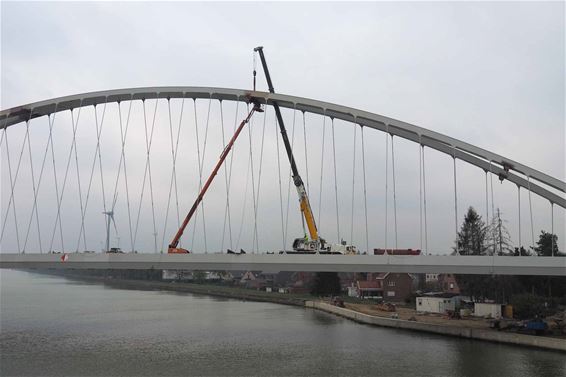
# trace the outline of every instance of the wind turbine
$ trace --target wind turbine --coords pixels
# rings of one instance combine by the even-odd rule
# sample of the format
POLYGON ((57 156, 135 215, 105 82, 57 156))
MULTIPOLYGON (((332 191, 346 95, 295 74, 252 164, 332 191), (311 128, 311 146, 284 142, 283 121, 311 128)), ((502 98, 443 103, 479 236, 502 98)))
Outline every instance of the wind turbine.
POLYGON ((112 210, 113 211, 101 212, 105 215, 108 216, 107 222, 106 237, 106 252, 110 251, 110 244, 109 246, 110 240, 110 222, 112 221, 116 234, 118 233, 115 222, 114 217, 114 211, 112 210))

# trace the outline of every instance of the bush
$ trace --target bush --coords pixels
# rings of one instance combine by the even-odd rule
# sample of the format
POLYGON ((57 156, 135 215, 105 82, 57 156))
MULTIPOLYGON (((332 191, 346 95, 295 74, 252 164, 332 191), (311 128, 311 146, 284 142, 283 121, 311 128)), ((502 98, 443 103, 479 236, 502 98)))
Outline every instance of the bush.
POLYGON ((518 294, 520 295, 515 295, 510 298, 509 302, 513 307, 514 317, 518 319, 531 319, 537 317, 544 317, 551 314, 556 305, 556 300, 530 294, 518 294))
POLYGON ((410 295, 406 297, 404 301, 405 301, 406 304, 411 305, 414 307, 416 306, 416 300, 417 294, 415 293, 411 293, 410 295))

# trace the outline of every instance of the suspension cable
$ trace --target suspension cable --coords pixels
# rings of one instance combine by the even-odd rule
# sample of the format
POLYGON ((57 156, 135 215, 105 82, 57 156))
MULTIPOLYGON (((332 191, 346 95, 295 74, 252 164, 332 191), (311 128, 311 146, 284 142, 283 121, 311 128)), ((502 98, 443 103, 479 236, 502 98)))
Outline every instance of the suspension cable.
MULTIPOLYGON (((197 151, 199 155, 199 193, 202 188, 202 174, 204 167, 209 126, 210 110, 212 98, 209 99, 206 123, 205 126, 205 135, 203 144, 202 159, 200 156, 200 151, 198 147, 197 151)), ((203 234, 204 238, 205 254, 208 252, 207 245, 205 213, 204 201, 201 201, 201 207, 203 226, 203 234)), ((194 101, 195 116, 195 120, 197 137, 197 147, 199 142, 198 135, 198 128, 196 106, 196 98, 194 101)), ((193 229, 193 236, 191 242, 191 249, 193 249, 194 242, 195 238, 196 226, 196 220, 195 225, 193 229)), ((195 213, 195 218, 198 211, 198 207, 195 213)))
MULTIPOLYGON (((153 183, 151 167, 150 156, 150 152, 152 144, 153 133, 157 110, 158 101, 156 98, 154 113, 152 123, 152 129, 149 142, 148 149, 148 162, 147 160, 148 168, 149 179, 150 189, 150 195, 152 214, 153 235, 154 241, 154 253, 157 254, 157 235, 158 237, 157 229, 157 225, 155 213, 155 208, 153 188, 153 183)), ((144 123, 146 118, 146 114, 145 103, 144 104, 144 123)), ((183 96, 182 105, 183 110, 185 99, 183 96)))
MULTIPOLYGON (((290 167, 288 176, 287 195, 287 205, 286 207, 285 226, 284 236, 285 240, 285 246, 287 243, 288 226, 289 214, 290 192, 291 178, 292 173, 290 167)), ((295 126, 296 120, 296 111, 294 108, 293 113, 292 129, 291 144, 291 150, 293 149, 294 145, 295 126)), ((302 219, 302 214, 301 217, 302 219)))
MULTIPOLYGON (((490 178, 491 198, 492 215, 492 219, 494 219, 495 215, 494 196, 493 181, 493 177, 491 161, 489 163, 490 178)), ((494 232, 492 239, 493 237, 493 252, 495 255, 496 251, 496 239, 495 234, 494 232)))
MULTIPOLYGON (((172 178, 175 196, 176 211, 177 219, 177 228, 181 227, 180 226, 179 202, 178 197, 178 190, 176 170, 176 160, 177 154, 180 135, 181 124, 182 118, 182 112, 180 115, 180 119, 178 128, 177 133, 176 141, 174 141, 172 120, 170 98, 167 98, 168 111, 168 115, 170 132, 170 137, 172 160, 172 178)), ((181 239, 180 242, 181 245, 181 239)))
MULTIPOLYGON (((229 168, 227 171, 228 178, 227 179, 227 192, 230 192, 231 180, 232 174, 233 168, 232 170, 233 164, 234 152, 236 145, 232 146, 232 152, 230 156, 230 163, 229 168)), ((227 204, 225 212, 225 221, 227 215, 228 217, 230 236, 230 247, 233 248, 232 230, 231 225, 231 218, 228 197, 227 200, 227 204)), ((234 133, 236 129, 238 124, 239 106, 239 102, 237 102, 236 105, 235 115, 234 119, 233 132, 234 133)))
POLYGON ((394 221, 395 243, 395 247, 398 248, 398 240, 397 221, 397 217, 396 194, 396 186, 395 167, 395 163, 394 142, 393 135, 391 135, 391 144, 392 166, 392 171, 393 189, 393 193, 394 215, 394 221))
MULTIPOLYGON (((21 153, 16 172, 16 176, 14 180, 12 173, 10 156, 9 149, 9 145, 7 131, 7 126, 4 130, 4 136, 6 148, 7 157, 9 174, 11 191, 10 198, 3 225, 2 229, 2 233, 0 237, 1 241, 3 238, 5 227, 7 223, 7 219, 12 202, 14 203, 13 210, 16 235, 18 249, 18 253, 22 252, 20 245, 18 226, 16 210, 14 191, 15 186, 15 182, 17 178, 17 173, 18 173, 21 160, 21 153)), ((22 145, 22 154, 23 152, 23 148, 25 145, 25 139, 22 145)))
MULTIPOLYGON (((30 162, 30 166, 34 198, 38 197, 37 196, 37 189, 35 181, 35 175, 33 165, 33 161, 31 149, 31 142, 29 132, 29 124, 30 120, 29 118, 26 122, 26 132, 28 140, 28 153, 30 162)), ((36 206, 35 208, 36 222, 37 226, 38 236, 38 242, 40 253, 42 255, 42 250, 41 235, 39 219, 38 210, 36 206)), ((32 209, 32 213, 30 217, 30 221, 27 229, 26 234, 24 245, 22 250, 25 252, 28 240, 29 232, 31 228, 31 224, 33 217, 33 207, 32 209)), ((32 112, 33 114, 33 109, 31 109, 30 113, 30 119, 32 112)))
POLYGON ((489 215, 489 204, 488 193, 489 195, 488 186, 488 174, 487 170, 484 170, 485 174, 485 192, 486 210, 486 221, 490 222, 491 221, 489 215))
MULTIPOLYGON (((224 251, 224 246, 226 226, 228 224, 229 237, 230 249, 234 248, 233 247, 232 234, 231 224, 230 207, 229 194, 228 175, 227 164, 223 164, 224 176, 225 180, 226 196, 226 203, 224 217, 223 231, 222 236, 221 247, 220 252, 224 251)), ((222 100, 219 100, 220 110, 221 126, 222 142, 223 150, 226 146, 224 127, 224 123, 223 106, 222 100)))
MULTIPOLYGON (((457 197, 457 175, 456 166, 455 147, 453 147, 453 168, 454 190, 454 202, 455 224, 455 239, 457 243, 458 237, 458 209, 457 202, 458 204, 457 197)), ((456 245, 456 249, 457 255, 461 254, 456 245)))
MULTIPOLYGON (((31 109, 29 118, 26 121, 26 132, 24 138, 24 144, 22 145, 22 149, 25 145, 26 139, 27 141, 29 156, 31 171, 31 175, 34 197, 36 192, 35 181, 35 177, 33 167, 33 161, 31 153, 31 148, 29 130, 29 123, 31 119, 31 114, 33 113, 33 109, 31 109)), ((22 253, 25 253, 26 248, 29 234, 29 226, 27 231, 24 243, 22 250, 22 253)), ((42 253, 41 240, 39 240, 40 253, 42 253)), ((0 139, 0 147, 2 141, 0 139)), ((32 214, 31 218, 33 218, 33 210, 32 214)), ((36 220, 37 218, 37 212, 36 214, 36 220)), ((40 234, 38 229, 38 235, 40 234)), ((39 227, 39 222, 38 225, 39 227)))
POLYGON ((255 232, 256 252, 259 253, 259 236, 257 228, 257 214, 259 206, 260 190, 262 171, 263 159, 264 143, 266 119, 267 112, 264 111, 264 117, 263 121, 262 134, 260 152, 259 169, 257 187, 257 194, 256 199, 255 212, 256 222, 254 232, 255 232))
POLYGON ((355 193, 355 178, 356 156, 356 144, 357 130, 356 125, 354 122, 353 154, 353 158, 352 179, 352 194, 351 211, 350 242, 353 246, 354 242, 353 237, 354 219, 354 215, 355 193))
MULTIPOLYGON (((97 142, 95 149, 92 165, 87 188, 83 213, 81 217, 81 227, 79 232, 79 236, 77 242, 77 249, 80 243, 80 233, 85 231, 85 219, 89 201, 90 197, 91 187, 98 154, 100 150, 100 140, 102 129, 102 125, 101 123, 99 128, 96 106, 94 104, 95 122, 97 142)), ((104 212, 106 212, 105 203, 104 204, 104 212)), ((105 112, 106 103, 104 106, 104 110, 105 112)), ((104 120, 104 115, 102 121, 104 120)))
MULTIPOLYGON (((230 156, 230 165, 228 171, 228 190, 230 190, 232 174, 233 170, 233 161, 235 153, 234 152, 236 145, 234 145, 233 148, 232 152, 230 156)), ((239 106, 239 102, 237 102, 236 105, 236 109, 235 113, 233 129, 232 131, 234 134, 236 130, 238 125, 239 106)), ((236 249, 238 248, 239 240, 239 238, 236 245, 236 249)), ((248 110, 249 110, 249 105, 247 106, 248 110)), ((247 185, 247 177, 246 179, 246 185, 247 185)), ((238 234, 241 234, 241 229, 240 227, 240 233, 238 234)), ((247 190, 247 186, 246 186, 246 190, 247 190)), ((244 207, 245 209, 245 204, 244 207)), ((226 216, 226 211, 225 214, 226 216)))
POLYGON ((364 131, 363 126, 360 124, 361 131, 362 153, 362 163, 363 177, 364 203, 365 221, 365 225, 366 247, 366 253, 370 254, 369 253, 369 242, 368 221, 367 204, 366 181, 365 155, 364 131))
MULTIPOLYGON (((200 150, 200 143, 198 125, 198 120, 196 103, 196 99, 193 97, 193 104, 195 124, 195 129, 197 149, 197 163, 199 175, 199 187, 198 192, 200 192, 202 185, 202 170, 200 150)), ((198 206, 195 211, 195 216, 194 214, 195 219, 191 241, 191 249, 193 249, 197 225, 197 221, 198 217, 197 215, 198 211, 198 206)))
POLYGON ((523 246, 522 245, 521 232, 521 203, 520 186, 517 185, 518 193, 518 231, 519 247, 523 246))
POLYGON ((385 194, 385 212, 384 231, 385 251, 387 254, 388 246, 388 180, 389 174, 388 170, 389 164, 388 160, 389 158, 389 138, 388 125, 386 125, 385 144, 386 144, 385 155, 385 194))
POLYGON ((531 197, 530 180, 530 176, 528 176, 528 188, 529 208, 530 215, 531 235, 531 241, 534 248, 534 226, 533 221, 532 202, 531 197))
POLYGON ((251 169, 252 198, 253 209, 254 221, 254 225, 252 239, 252 254, 254 251, 257 233, 257 221, 256 190, 255 185, 254 170, 252 144, 252 130, 254 122, 253 117, 248 128, 249 144, 249 150, 251 169))
POLYGON ((423 145, 422 148, 422 160, 423 168, 422 166, 423 180, 423 195, 424 217, 424 230, 425 246, 426 254, 428 254, 428 237, 427 216, 427 211, 426 188, 426 184, 425 171, 426 173, 425 164, 425 150, 423 145))
MULTIPOLYGON (((84 209, 82 197, 82 191, 80 177, 78 157, 78 149, 76 143, 76 127, 78 127, 78 123, 75 128, 75 132, 73 134, 74 153, 75 157, 75 162, 77 178, 79 195, 79 201, 81 213, 81 219, 84 215, 84 209)), ((82 227, 83 242, 84 250, 87 250, 86 239, 86 231, 84 227, 82 227)), ((77 124, 79 119, 80 113, 82 106, 82 99, 81 101, 79 111, 77 118, 77 124)), ((79 233, 79 243, 80 241, 80 231, 79 233)), ((76 250, 78 253, 78 243, 76 250)))
POLYGON ((304 146, 305 161, 306 177, 306 185, 307 195, 310 194, 309 176, 308 161, 308 157, 307 152, 308 148, 307 137, 306 128, 305 111, 302 111, 303 119, 303 126, 304 146))
MULTIPOLYGON (((43 154, 43 160, 41 164, 41 168, 37 184, 37 190, 34 194, 33 199, 33 205, 31 210, 30 219, 28 224, 28 228, 27 232, 29 233, 29 229, 33 218, 33 213, 35 209, 36 215, 37 216, 38 209, 37 200, 37 196, 39 193, 39 189, 41 185, 41 180, 43 177, 43 173, 47 159, 47 152, 49 151, 49 147, 52 135, 53 123, 55 120, 55 112, 52 119, 51 114, 48 115, 49 135, 47 142, 45 144, 45 151, 43 154)), ((41 244, 41 234, 39 231, 39 217, 37 217, 38 230, 39 241, 40 245, 40 251, 42 247, 41 244)), ((55 111, 57 111, 57 105, 55 105, 55 111)), ((4 230, 2 228, 2 235, 4 234, 4 230)), ((2 239, 0 236, 0 240, 2 239)), ((6 129, 3 130, 6 131, 6 129)), ((6 222, 3 223, 6 224, 6 222)))
POLYGON ((551 256, 555 257, 554 253, 555 247, 554 226, 554 214, 553 207, 554 203, 551 202, 551 256))
MULTIPOLYGON (((489 203, 488 194, 489 194, 488 187, 488 171, 486 170, 484 170, 485 174, 485 196, 486 204, 485 202, 486 208, 486 222, 487 222, 492 225, 493 225, 493 219, 490 219, 489 214, 489 203)), ((488 234, 487 238, 489 239, 490 235, 488 234)))
POLYGON ((337 238, 341 243, 340 230, 339 211, 338 202, 337 181, 336 159, 335 140, 334 123, 334 119, 333 117, 331 118, 332 136, 333 155, 334 171, 335 195, 336 208, 337 226, 337 234, 338 238, 337 238))
MULTIPOLYGON (((19 234, 17 221, 15 197, 14 191, 17 180, 26 143, 27 142, 29 146, 29 118, 26 123, 27 131, 24 137, 20 151, 19 157, 15 174, 16 175, 12 178, 11 166, 9 152, 7 129, 7 127, 4 128, 3 138, 5 137, 6 141, 6 145, 8 164, 10 177, 10 181, 11 193, 5 218, 4 219, 4 225, 2 229, 2 237, 0 237, 0 241, 3 238, 4 230, 6 223, 7 217, 9 213, 10 207, 13 201, 13 210, 15 221, 16 235, 18 247, 18 251, 25 252, 25 244, 23 249, 20 249, 19 234)), ((31 112, 30 115, 31 118, 31 112)))
POLYGON ((322 136, 321 159, 321 168, 320 179, 319 192, 318 221, 318 225, 321 229, 322 227, 321 218, 322 196, 323 182, 324 160, 325 137, 325 132, 326 124, 325 126, 326 118, 325 111, 324 109, 323 118, 323 131, 322 136))
POLYGON ((275 134, 276 144, 277 156, 278 178, 279 187, 280 205, 281 222, 282 238, 282 244, 283 248, 282 251, 286 251, 286 245, 284 219, 283 205, 282 188, 281 176, 280 155, 278 129, 277 119, 276 116, 274 121, 275 129, 275 134))
POLYGON ((423 200, 422 189, 423 187, 422 182, 423 178, 422 165, 422 147, 421 135, 419 135, 419 150, 418 148, 419 154, 419 224, 420 242, 420 246, 421 252, 423 249, 423 200))
POLYGON ((54 179, 56 195, 57 206, 58 210, 56 219, 54 223, 54 227, 52 236, 50 244, 49 250, 53 250, 54 239, 56 231, 57 223, 59 223, 60 234, 61 242, 61 247, 63 252, 65 251, 63 239, 63 234, 62 230, 61 217, 59 216, 60 210, 60 201, 58 185, 56 167, 54 150, 53 143, 53 138, 50 139, 51 145, 51 151, 54 179))
MULTIPOLYGON (((149 173, 150 197, 152 208, 153 231, 154 239, 154 253, 157 252, 156 229, 154 210, 154 205, 152 187, 151 169, 150 160, 150 155, 152 142, 154 131, 158 101, 156 98, 152 124, 148 134, 147 117, 145 99, 143 99, 142 103, 144 122, 144 129, 146 152, 146 160, 142 185, 138 207, 134 236, 134 248, 136 243, 142 204, 145 191, 147 177, 149 173)), ((184 104, 184 97, 183 102, 184 104)))
MULTIPOLYGON (((125 150, 125 146, 127 134, 129 127, 130 117, 132 105, 132 101, 130 98, 126 121, 125 130, 126 131, 122 132, 123 124, 122 125, 121 106, 119 102, 118 105, 119 114, 120 122, 120 128, 122 143, 122 159, 124 174, 124 178, 126 193, 126 199, 128 214, 128 223, 129 227, 130 239, 131 251, 134 252, 133 236, 131 216, 130 202, 129 195, 129 188, 127 176, 127 167, 125 150)), ((116 191, 112 209, 112 213, 114 210, 117 198, 117 193, 116 191)))
POLYGON ((249 180, 250 171, 251 159, 249 155, 248 156, 248 162, 246 170, 246 183, 244 193, 244 199, 243 203, 241 219, 240 224, 238 235, 236 243, 236 251, 239 247, 240 245, 241 236, 243 228, 243 224, 245 219, 247 199, 248 194, 249 180))

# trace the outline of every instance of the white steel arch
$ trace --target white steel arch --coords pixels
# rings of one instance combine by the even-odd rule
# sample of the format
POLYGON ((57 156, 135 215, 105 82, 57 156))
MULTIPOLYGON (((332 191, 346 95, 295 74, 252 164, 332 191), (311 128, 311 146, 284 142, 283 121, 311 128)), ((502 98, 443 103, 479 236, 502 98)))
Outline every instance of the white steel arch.
POLYGON ((505 157, 448 136, 408 123, 380 115, 348 107, 321 101, 287 95, 238 89, 199 87, 147 87, 143 88, 131 88, 94 92, 68 96, 37 102, 0 111, 0 129, 56 112, 106 103, 161 98, 199 98, 247 102, 250 95, 269 105, 275 101, 282 107, 318 114, 358 124, 404 138, 439 151, 483 169, 526 189, 531 191, 557 205, 566 209, 566 198, 561 194, 566 193, 566 183, 556 178, 505 157), (532 182, 534 180, 549 186, 559 191, 560 195, 532 182), (524 177, 511 172, 521 173, 524 177))

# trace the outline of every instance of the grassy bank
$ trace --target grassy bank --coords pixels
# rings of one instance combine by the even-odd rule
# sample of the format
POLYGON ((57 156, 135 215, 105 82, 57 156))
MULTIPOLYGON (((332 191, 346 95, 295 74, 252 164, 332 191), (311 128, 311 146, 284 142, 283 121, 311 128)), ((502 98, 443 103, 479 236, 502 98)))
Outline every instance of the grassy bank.
POLYGON ((177 282, 173 281, 169 282, 150 280, 121 279, 96 276, 91 276, 78 273, 77 274, 69 273, 62 274, 36 270, 32 272, 51 274, 64 277, 72 280, 96 282, 112 287, 124 289, 141 290, 159 290, 181 292, 214 296, 253 301, 270 302, 287 305, 301 306, 305 306, 305 301, 311 300, 315 297, 305 294, 298 294, 270 292, 252 290, 238 287, 215 284, 208 284, 177 282))

